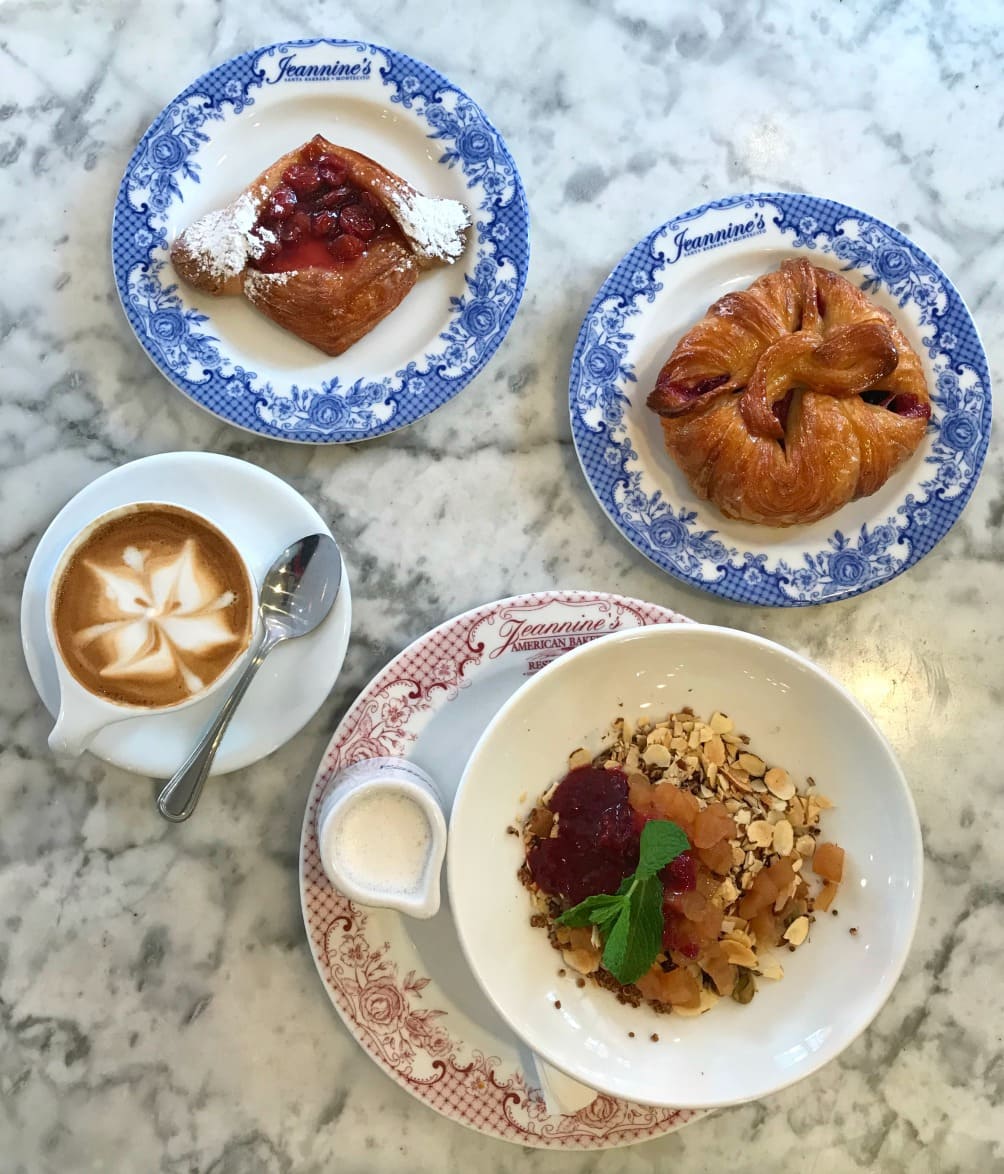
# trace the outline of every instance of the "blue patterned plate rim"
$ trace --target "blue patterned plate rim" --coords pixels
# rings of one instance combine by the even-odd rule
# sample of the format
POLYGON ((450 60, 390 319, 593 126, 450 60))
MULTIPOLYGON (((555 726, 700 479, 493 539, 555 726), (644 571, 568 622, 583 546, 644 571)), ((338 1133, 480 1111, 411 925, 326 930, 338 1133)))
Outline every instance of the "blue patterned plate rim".
MULTIPOLYGON (((127 167, 117 195, 112 226, 112 259, 116 285, 126 317, 151 360, 172 384, 209 412, 248 431, 277 439, 318 444, 351 442, 379 436, 411 424, 454 397, 481 371, 505 337, 521 300, 529 262, 529 215, 520 175, 500 134, 471 98, 433 68, 396 50, 361 41, 321 38, 281 42, 244 52, 204 73, 166 106, 140 140, 127 167), (450 298, 447 326, 405 365, 377 377, 306 379, 301 387, 290 376, 266 378, 236 361, 213 331, 211 317, 188 305, 166 261, 168 211, 183 198, 181 184, 200 183, 199 148, 212 139, 207 132, 255 105, 274 86, 305 86, 355 98, 352 85, 383 85, 389 109, 406 112, 443 151, 438 162, 464 176, 474 221, 473 240, 462 260, 464 292, 450 298)), ((234 176, 236 186, 254 177, 234 176)))
MULTIPOLYGON (((975 489, 990 439, 991 393, 987 359, 974 322, 957 289, 928 255, 901 232, 866 213, 829 199, 793 193, 746 193, 706 203, 664 223, 628 251, 600 287, 583 321, 570 364, 569 401, 573 436, 582 469, 601 507, 623 536, 660 568, 690 585, 734 601, 767 606, 802 606, 848 598, 882 585, 915 564, 947 534, 975 489), (776 257, 805 256, 850 276, 866 292, 888 301, 922 357, 932 396, 932 421, 919 451, 871 498, 860 499, 817 524, 757 538, 758 527, 729 523, 711 505, 696 498, 661 447, 646 461, 650 437, 645 437, 645 387, 636 406, 626 392, 638 382, 636 326, 659 312, 659 296, 671 294, 678 272, 670 267, 719 250, 735 250, 737 270, 757 251, 769 251, 776 257), (739 541, 721 532, 725 527, 741 533, 739 541)), ((659 363, 668 355, 676 336, 667 334, 659 363)))

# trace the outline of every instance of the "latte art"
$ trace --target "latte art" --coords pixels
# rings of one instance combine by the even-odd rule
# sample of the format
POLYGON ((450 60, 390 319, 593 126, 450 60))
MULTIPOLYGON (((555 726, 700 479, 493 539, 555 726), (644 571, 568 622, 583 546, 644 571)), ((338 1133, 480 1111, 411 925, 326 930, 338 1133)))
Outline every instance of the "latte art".
POLYGON ((194 540, 188 540, 177 557, 156 568, 148 567, 148 552, 129 545, 124 549, 120 566, 104 567, 88 560, 85 564, 104 586, 106 610, 115 617, 86 628, 72 638, 78 650, 98 641, 105 664, 99 671, 102 677, 155 680, 179 674, 190 692, 200 691, 207 683, 184 660, 185 653, 197 660, 221 645, 235 643, 238 638, 220 613, 236 600, 232 590, 217 593, 215 580, 199 563, 194 540))
POLYGON ((67 566, 55 597, 54 625, 63 657, 76 678, 89 689, 114 701, 152 706, 178 703, 209 686, 247 645, 250 632, 250 587, 242 562, 227 539, 202 519, 174 506, 143 506, 113 519, 90 534, 67 566))

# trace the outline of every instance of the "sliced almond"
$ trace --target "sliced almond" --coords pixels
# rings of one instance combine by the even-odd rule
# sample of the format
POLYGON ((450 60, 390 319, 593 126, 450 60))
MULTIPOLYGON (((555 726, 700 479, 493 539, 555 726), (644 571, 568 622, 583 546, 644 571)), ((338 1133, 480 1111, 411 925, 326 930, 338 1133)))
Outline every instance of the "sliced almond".
POLYGON ((801 945, 805 940, 808 935, 809 927, 809 922, 808 917, 803 915, 797 918, 788 927, 783 936, 786 941, 795 946, 801 945))
POLYGON ((654 744, 646 747, 642 755, 642 758, 646 765, 664 768, 669 766, 672 760, 672 757, 668 748, 662 745, 654 744))
POLYGON ((594 973, 600 967, 601 951, 597 949, 579 948, 581 949, 565 949, 561 951, 562 957, 566 965, 580 974, 587 975, 594 973))
POLYGON ((750 948, 728 938, 720 941, 720 950, 728 963, 750 969, 756 969, 758 964, 756 956, 750 948))
POLYGON ((759 963, 759 968, 757 973, 764 978, 773 981, 778 981, 784 977, 783 968, 778 960, 772 955, 768 953, 758 955, 759 963))
POLYGON ((778 798, 789 800, 795 795, 795 788, 787 771, 775 767, 767 771, 764 777, 764 781, 769 791, 778 798))
POLYGON ((646 735, 646 743, 648 746, 657 745, 667 746, 671 736, 666 727, 657 727, 646 735))
POLYGON ((708 724, 715 733, 720 734, 731 733, 734 728, 732 720, 726 715, 720 712, 715 712, 711 717, 708 724))
POLYGON ((763 777, 766 768, 766 765, 763 760, 756 755, 746 752, 741 752, 738 757, 738 765, 748 773, 752 777, 763 777))
POLYGON ((704 753, 708 762, 716 765, 716 767, 724 765, 725 761, 725 746, 720 736, 716 732, 711 739, 704 746, 704 753))
POLYGON ((805 834, 799 836, 795 842, 795 849, 801 857, 807 858, 811 858, 815 851, 816 839, 810 835, 805 834))
POLYGON ((749 824, 746 830, 746 834, 751 842, 758 847, 766 848, 772 844, 774 831, 773 827, 765 820, 755 820, 749 824))
POLYGON ((745 808, 738 808, 734 814, 734 819, 737 825, 742 826, 748 825, 751 821, 751 814, 749 810, 745 808))
POLYGON ((773 849, 780 857, 786 857, 790 855, 794 846, 794 835, 792 825, 785 819, 781 819, 773 826, 773 849))
POLYGON ((584 748, 578 748, 571 753, 568 757, 567 764, 570 771, 582 767, 591 765, 593 760, 592 756, 588 750, 584 748))

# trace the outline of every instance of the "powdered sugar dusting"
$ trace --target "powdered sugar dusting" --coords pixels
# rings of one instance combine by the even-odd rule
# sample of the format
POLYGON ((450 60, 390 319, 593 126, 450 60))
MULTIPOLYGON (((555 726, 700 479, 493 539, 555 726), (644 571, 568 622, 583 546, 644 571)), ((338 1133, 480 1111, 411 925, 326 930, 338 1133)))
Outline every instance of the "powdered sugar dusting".
POLYGON ((286 284, 296 271, 265 272, 253 269, 249 269, 245 277, 245 290, 249 286, 255 287, 280 286, 286 284))
POLYGON ((190 255, 206 272, 221 281, 237 276, 245 269, 249 258, 256 258, 262 256, 266 244, 276 241, 274 233, 262 227, 255 227, 258 216, 258 200, 265 190, 260 188, 259 193, 245 192, 226 208, 209 213, 195 221, 183 234, 183 242, 190 255))
POLYGON ((415 193, 409 196, 391 196, 393 213, 401 229, 418 254, 427 258, 449 262, 455 261, 462 253, 466 244, 466 230, 472 222, 468 210, 462 203, 449 199, 428 197, 415 193))

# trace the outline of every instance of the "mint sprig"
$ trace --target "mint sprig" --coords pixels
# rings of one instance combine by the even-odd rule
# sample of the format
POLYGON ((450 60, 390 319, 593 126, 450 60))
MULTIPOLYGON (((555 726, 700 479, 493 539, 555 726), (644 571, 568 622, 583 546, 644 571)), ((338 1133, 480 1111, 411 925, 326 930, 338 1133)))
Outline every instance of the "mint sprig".
POLYGON ((686 834, 677 824, 664 820, 651 820, 645 824, 640 839, 639 862, 635 872, 622 882, 616 894, 594 894, 557 917, 557 923, 571 927, 595 925, 604 941, 602 965, 623 985, 631 984, 648 971, 661 949, 664 924, 662 906, 663 888, 655 874, 690 847, 686 834))

